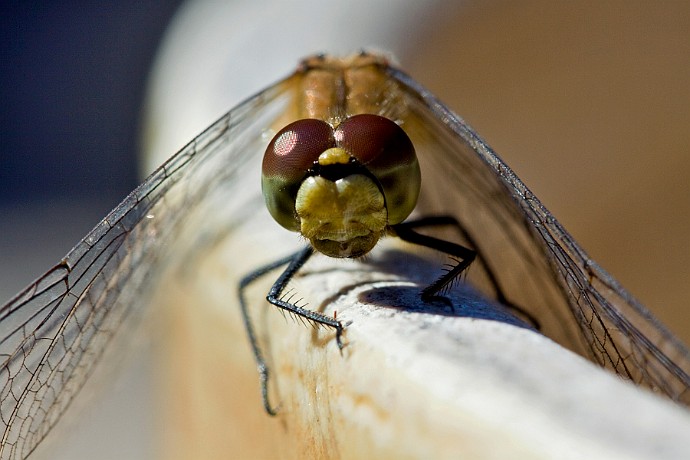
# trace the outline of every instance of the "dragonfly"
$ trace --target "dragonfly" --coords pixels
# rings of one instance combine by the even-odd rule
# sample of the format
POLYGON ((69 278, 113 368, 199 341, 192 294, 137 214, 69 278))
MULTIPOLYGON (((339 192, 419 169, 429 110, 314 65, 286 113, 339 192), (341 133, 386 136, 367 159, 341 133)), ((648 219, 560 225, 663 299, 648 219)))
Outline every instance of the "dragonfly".
MULTIPOLYGON (((279 204, 267 211, 260 176, 264 153, 274 137, 291 124, 314 116, 332 128, 360 116, 373 116, 394 131, 401 130, 414 148, 420 173, 419 192, 415 200, 403 197, 388 210, 392 231, 408 217, 447 216, 460 231, 456 245, 470 250, 462 254, 473 260, 464 280, 494 299, 525 310, 525 316, 535 319, 542 334, 625 378, 688 406, 690 399, 690 351, 577 245, 571 236, 480 136, 425 88, 381 55, 362 53, 344 59, 321 55, 307 58, 291 74, 233 108, 157 169, 60 261, 0 309, 0 459, 26 458, 53 428, 78 394, 107 349, 150 302, 168 266, 193 264, 198 250, 212 248, 215 241, 242 229, 243 222, 258 212, 276 213, 279 224, 290 229, 292 212, 283 213, 279 204), (331 83, 331 91, 316 91, 316 81, 331 83), (189 224, 203 218, 203 227, 189 224), (194 241, 181 247, 180 241, 194 241)), ((301 259, 291 254, 265 266, 264 271, 279 267, 301 259)), ((371 173, 375 182, 391 170, 390 166, 371 173)), ((280 191, 269 182, 277 176, 269 174, 263 190, 280 191)), ((336 244, 341 256, 360 255, 336 244)), ((338 151, 329 162, 343 162, 338 151)), ((347 327, 331 317, 335 329, 347 327)), ((295 204, 289 194, 288 207, 295 204)), ((310 246, 297 255, 311 252, 310 246)))

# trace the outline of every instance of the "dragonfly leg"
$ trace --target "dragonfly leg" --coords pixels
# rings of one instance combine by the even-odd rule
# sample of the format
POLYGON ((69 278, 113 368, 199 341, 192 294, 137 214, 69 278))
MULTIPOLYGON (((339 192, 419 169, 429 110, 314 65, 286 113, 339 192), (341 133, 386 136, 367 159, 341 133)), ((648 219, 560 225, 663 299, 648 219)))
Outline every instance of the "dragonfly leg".
POLYGON ((408 222, 405 222, 390 226, 391 232, 403 240, 415 244, 437 250, 458 258, 458 263, 435 281, 422 290, 422 299, 428 300, 443 290, 449 287, 458 276, 470 265, 477 255, 476 251, 448 241, 418 233, 414 229, 419 227, 439 225, 447 225, 440 221, 436 222, 438 218, 431 217, 408 222))
POLYGON ((250 342, 260 376, 262 400, 265 409, 269 415, 277 415, 277 409, 270 404, 268 391, 269 369, 257 339, 256 334, 249 315, 244 290, 248 285, 269 272, 283 265, 288 264, 288 266, 273 284, 266 298, 272 304, 315 323, 331 327, 336 330, 336 339, 339 349, 343 347, 341 336, 344 328, 341 323, 335 319, 282 300, 281 296, 283 291, 291 279, 313 254, 314 250, 309 246, 287 257, 278 260, 259 268, 243 277, 239 284, 239 296, 243 319, 250 342))
POLYGON ((537 319, 523 308, 511 302, 506 296, 492 267, 487 258, 482 255, 481 249, 467 229, 452 215, 437 215, 424 217, 411 221, 391 226, 397 236, 406 241, 435 249, 453 256, 462 258, 464 254, 469 254, 470 259, 466 264, 464 260, 454 268, 422 291, 422 298, 429 298, 447 286, 469 266, 476 256, 482 262, 487 276, 494 287, 497 300, 504 305, 515 310, 533 324, 539 330, 540 325, 537 319), (412 229, 423 227, 432 227, 435 226, 452 226, 457 230, 473 249, 469 249, 459 245, 434 238, 424 236, 425 239, 430 239, 435 243, 439 242, 444 244, 434 245, 425 244, 427 241, 417 240, 420 235, 412 229), (400 233, 400 226, 404 226, 403 231, 403 237, 400 233), (458 248, 462 250, 457 252, 451 251, 458 248), (413 235, 411 240, 409 235, 413 235))
POLYGON ((341 337, 343 327, 340 321, 328 316, 321 314, 286 301, 281 298, 282 292, 295 274, 314 253, 314 249, 310 246, 296 253, 288 266, 275 282, 269 292, 266 298, 272 304, 280 308, 304 318, 315 323, 334 328, 336 331, 336 339, 339 349, 343 348, 341 337))

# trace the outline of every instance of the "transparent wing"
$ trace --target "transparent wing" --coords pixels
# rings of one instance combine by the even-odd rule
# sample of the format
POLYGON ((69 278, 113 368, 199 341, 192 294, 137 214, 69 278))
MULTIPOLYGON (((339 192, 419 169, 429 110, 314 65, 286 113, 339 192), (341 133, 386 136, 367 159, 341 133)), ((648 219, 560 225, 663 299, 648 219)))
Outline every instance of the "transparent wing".
MULTIPOLYGON (((145 307, 161 274, 184 237, 184 224, 197 208, 218 205, 221 198, 227 202, 234 176, 238 174, 246 160, 258 156, 255 151, 262 142, 262 133, 280 110, 289 82, 288 78, 245 102, 224 116, 164 164, 107 216, 56 266, 34 282, 0 309, 0 459, 25 458, 47 434, 83 385, 106 346, 120 330, 124 321, 145 307)), ((234 208, 224 214, 222 210, 212 215, 223 216, 238 209, 234 208)), ((217 231, 221 226, 209 226, 217 231)))
POLYGON ((417 148, 423 175, 423 187, 418 210, 425 214, 452 214, 459 219, 476 244, 482 256, 480 268, 470 267, 469 279, 489 293, 496 288, 487 275, 487 265, 496 275, 498 284, 510 302, 528 311, 540 321, 542 332, 554 340, 639 384, 649 387, 685 404, 690 404, 690 351, 609 275, 587 256, 567 232, 511 170, 475 132, 425 89, 405 74, 395 69, 388 69, 389 75, 401 85, 408 114, 401 120, 417 148))

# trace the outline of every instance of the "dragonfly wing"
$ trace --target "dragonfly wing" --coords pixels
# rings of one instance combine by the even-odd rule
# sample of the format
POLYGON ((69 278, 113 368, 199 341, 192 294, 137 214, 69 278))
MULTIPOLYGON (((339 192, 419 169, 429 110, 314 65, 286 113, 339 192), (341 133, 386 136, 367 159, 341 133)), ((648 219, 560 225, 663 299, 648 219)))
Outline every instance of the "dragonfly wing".
MULTIPOLYGON (((0 309, 0 459, 25 458, 49 432, 83 385, 106 346, 121 330, 125 320, 141 311, 151 298, 164 267, 170 266, 173 252, 167 248, 177 245, 184 236, 184 224, 196 208, 218 204, 219 199, 247 160, 261 155, 252 155, 254 144, 263 144, 262 133, 281 109, 289 78, 248 100, 225 115, 167 161, 105 218, 59 263, 0 309)), ((229 211, 214 214, 228 217, 229 211)))
POLYGON ((423 175, 423 187, 418 208, 425 214, 454 214, 479 247, 484 269, 470 270, 469 279, 490 292, 498 284, 510 302, 525 309, 538 319, 543 333, 556 341, 637 383, 663 393, 676 400, 690 405, 690 351, 609 275, 588 257, 568 233, 513 172, 469 126, 424 88, 401 71, 391 68, 388 74, 401 85, 408 114, 402 121, 416 146, 423 175), (493 283, 485 274, 488 265, 495 274, 498 281, 493 283))

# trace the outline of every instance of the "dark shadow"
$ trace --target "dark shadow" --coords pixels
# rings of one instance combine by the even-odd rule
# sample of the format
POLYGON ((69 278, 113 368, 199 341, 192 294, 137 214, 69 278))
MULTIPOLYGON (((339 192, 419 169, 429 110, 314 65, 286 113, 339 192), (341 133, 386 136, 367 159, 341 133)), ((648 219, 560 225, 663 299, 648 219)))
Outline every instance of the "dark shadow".
MULTIPOLYGON (((377 287, 364 291, 358 296, 358 300, 363 303, 380 307, 419 312, 436 315, 464 317, 497 321, 537 331, 529 320, 521 316, 519 310, 503 305, 480 292, 461 279, 447 291, 428 301, 421 300, 421 290, 443 273, 443 261, 434 261, 409 252, 393 249, 387 249, 365 259, 364 267, 357 268, 379 273, 393 274, 404 280, 415 284, 415 286, 401 286, 377 287)), ((372 281, 362 283, 357 283, 345 286, 327 298, 320 305, 317 311, 322 311, 338 298, 363 285, 371 285, 372 281)))
POLYGON ((437 297, 430 301, 425 302, 421 298, 421 289, 425 286, 395 286, 375 288, 361 293, 358 300, 363 303, 382 307, 444 316, 463 317, 496 321, 536 331, 532 325, 515 315, 507 308, 485 297, 464 283, 460 283, 448 293, 437 297))

